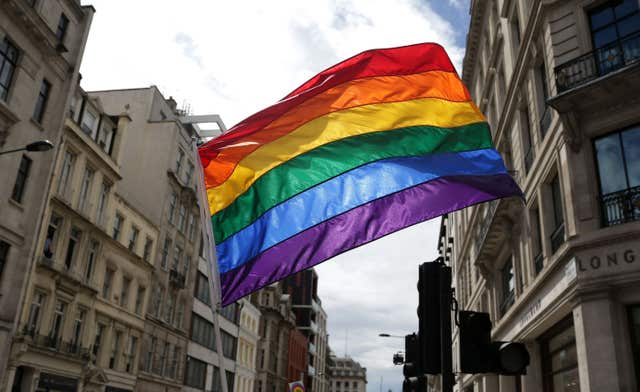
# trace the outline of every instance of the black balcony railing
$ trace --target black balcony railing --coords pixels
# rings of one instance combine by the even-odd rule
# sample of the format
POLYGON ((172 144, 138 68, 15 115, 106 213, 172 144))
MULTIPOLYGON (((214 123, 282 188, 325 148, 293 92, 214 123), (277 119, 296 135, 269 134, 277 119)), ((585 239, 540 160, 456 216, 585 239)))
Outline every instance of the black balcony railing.
POLYGON ((551 245, 552 252, 555 253, 565 241, 565 237, 564 222, 563 222, 553 231, 550 237, 551 245))
POLYGON ((185 276, 177 271, 176 269, 171 269, 170 272, 169 278, 170 284, 171 284, 180 289, 183 289, 185 286, 185 276))
POLYGON ((601 196, 601 205, 603 226, 611 226, 640 220, 640 186, 635 187, 601 196))
POLYGON ((640 59, 640 31, 629 36, 560 65, 555 68, 556 80, 558 91, 560 93, 617 70, 637 61, 640 59))

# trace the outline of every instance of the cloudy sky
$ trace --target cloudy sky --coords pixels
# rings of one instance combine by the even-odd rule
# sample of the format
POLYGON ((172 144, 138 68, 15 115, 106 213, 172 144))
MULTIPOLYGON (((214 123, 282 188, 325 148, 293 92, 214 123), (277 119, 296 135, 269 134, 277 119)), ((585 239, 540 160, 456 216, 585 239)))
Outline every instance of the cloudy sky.
MULTIPOLYGON (((128 88, 157 85, 166 97, 173 96, 181 107, 189 107, 193 114, 219 114, 228 127, 259 110, 274 103, 313 75, 337 62, 367 49, 396 46, 429 41, 443 44, 459 71, 462 60, 468 21, 469 0, 348 0, 242 1, 184 0, 179 2, 164 0, 90 0, 96 11, 82 67, 84 90, 128 88)), ((413 227, 342 255, 318 267, 320 296, 327 314, 331 348, 340 356, 346 353, 368 368, 368 392, 401 391, 402 369, 391 364, 392 353, 403 349, 403 340, 377 337, 380 332, 402 335, 417 330, 417 264, 435 258, 439 218, 413 227)))

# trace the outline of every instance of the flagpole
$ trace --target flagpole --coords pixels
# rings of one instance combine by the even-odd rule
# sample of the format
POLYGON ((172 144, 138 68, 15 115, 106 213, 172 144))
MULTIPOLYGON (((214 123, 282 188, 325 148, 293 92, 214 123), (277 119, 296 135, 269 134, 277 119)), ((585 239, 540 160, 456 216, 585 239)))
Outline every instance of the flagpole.
POLYGON ((192 151, 196 160, 197 174, 199 182, 196 185, 198 194, 200 215, 201 215, 203 248, 208 267, 209 283, 208 282, 211 309, 213 318, 214 330, 219 361, 219 368, 222 392, 233 392, 228 390, 228 386, 226 376, 226 370, 224 364, 225 358, 223 352, 223 348, 219 323, 219 314, 216 309, 221 308, 221 290, 217 256, 216 252, 215 241, 213 234, 211 218, 209 212, 209 205, 205 187, 204 174, 197 147, 197 138, 192 135, 192 151))

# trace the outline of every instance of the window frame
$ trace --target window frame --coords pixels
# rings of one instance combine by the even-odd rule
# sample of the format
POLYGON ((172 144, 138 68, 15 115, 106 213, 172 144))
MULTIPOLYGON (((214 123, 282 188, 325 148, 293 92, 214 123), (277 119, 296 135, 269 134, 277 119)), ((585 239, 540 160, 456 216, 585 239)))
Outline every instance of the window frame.
POLYGON ((20 59, 20 50, 6 35, 0 45, 0 76, 5 72, 5 66, 9 65, 11 68, 8 72, 9 74, 6 85, 3 85, 0 78, 0 100, 4 102, 8 102, 9 97, 15 76, 15 72, 17 68, 17 65, 20 59))
POLYGON ((46 79, 42 79, 42 81, 38 95, 36 99, 36 104, 32 115, 32 119, 39 124, 42 124, 44 117, 52 86, 50 82, 46 79))
POLYGON ((12 192, 11 199, 17 203, 21 204, 26 190, 27 181, 32 163, 32 161, 27 155, 23 154, 19 165, 17 175, 16 173, 16 178, 12 192))

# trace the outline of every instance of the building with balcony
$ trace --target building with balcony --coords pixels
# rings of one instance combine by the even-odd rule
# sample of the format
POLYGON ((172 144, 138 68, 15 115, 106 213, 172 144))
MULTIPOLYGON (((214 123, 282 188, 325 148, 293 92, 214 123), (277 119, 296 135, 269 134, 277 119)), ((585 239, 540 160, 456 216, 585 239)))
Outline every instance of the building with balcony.
POLYGON ((126 138, 130 118, 126 115, 108 115, 98 99, 92 98, 78 87, 70 102, 70 107, 58 148, 60 152, 55 167, 52 187, 45 207, 44 222, 38 234, 36 262, 30 272, 18 330, 11 348, 7 389, 76 391, 134 390, 138 368, 139 346, 144 328, 144 318, 151 279, 153 250, 151 244, 157 242, 158 233, 154 225, 123 199, 118 193, 120 174, 122 140, 126 138))
MULTIPOLYGON (((640 101, 636 92, 640 86, 640 13, 638 0, 600 1, 533 1, 475 0, 471 2, 471 18, 462 78, 491 125, 494 141, 524 193, 524 199, 504 199, 471 207, 442 218, 439 250, 453 267, 456 296, 461 309, 489 312, 493 324, 492 339, 498 341, 523 341, 532 355, 526 376, 457 375, 458 391, 610 391, 637 390, 640 385, 640 348, 637 338, 640 332, 640 265, 638 261, 640 238, 640 101)), ((457 362, 457 333, 454 328, 454 367, 457 362)))
MULTIPOLYGON (((82 6, 79 0, 59 0, 43 1, 12 0, 0 2, 0 152, 20 148, 38 140, 48 139, 57 146, 60 141, 68 103, 78 81, 78 73, 94 11, 91 6, 82 6)), ((37 243, 42 223, 41 217, 48 199, 52 173, 60 149, 44 152, 16 152, 0 156, 0 182, 5 185, 0 188, 0 299, 0 390, 11 384, 15 367, 11 365, 9 374, 5 373, 12 338, 18 326, 21 306, 25 299, 28 274, 38 257, 37 243)))
POLYGON ((289 277, 282 282, 283 290, 291 296, 294 312, 296 316, 296 328, 304 334, 308 342, 308 370, 306 376, 305 385, 309 390, 317 392, 328 392, 328 381, 326 369, 326 359, 328 347, 328 338, 326 325, 327 316, 321 304, 321 300, 317 294, 318 286, 318 276, 314 269, 310 269, 298 273, 289 277))
POLYGON ((366 368, 362 367, 359 363, 349 357, 336 357, 335 355, 331 354, 329 358, 328 370, 329 388, 329 392, 366 392, 367 379, 366 372, 366 368))
POLYGON ((236 370, 234 386, 234 392, 253 392, 255 387, 255 381, 257 374, 256 363, 258 344, 260 338, 259 329, 261 314, 258 308, 251 303, 249 299, 244 298, 238 301, 240 305, 240 316, 236 365, 236 370))
POLYGON ((151 298, 146 314, 144 335, 140 342, 142 353, 137 388, 141 391, 179 391, 191 372, 197 372, 195 362, 187 361, 187 355, 194 298, 192 290, 198 271, 200 232, 200 213, 198 205, 198 191, 195 170, 198 158, 193 153, 193 139, 198 137, 196 125, 181 120, 185 113, 177 108, 173 98, 165 99, 156 86, 144 88, 90 92, 90 96, 99 100, 109 113, 126 113, 132 120, 126 140, 121 147, 121 169, 122 179, 119 185, 120 195, 142 213, 158 230, 158 238, 152 245, 154 252, 152 279, 149 287, 151 298))
POLYGON ((256 364, 257 373, 256 378, 255 392, 274 392, 287 390, 289 381, 288 375, 290 335, 296 326, 296 318, 292 309, 291 296, 283 292, 281 281, 263 288, 251 295, 251 301, 260 311, 262 315, 259 328, 260 339, 258 345, 256 364))

